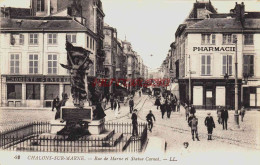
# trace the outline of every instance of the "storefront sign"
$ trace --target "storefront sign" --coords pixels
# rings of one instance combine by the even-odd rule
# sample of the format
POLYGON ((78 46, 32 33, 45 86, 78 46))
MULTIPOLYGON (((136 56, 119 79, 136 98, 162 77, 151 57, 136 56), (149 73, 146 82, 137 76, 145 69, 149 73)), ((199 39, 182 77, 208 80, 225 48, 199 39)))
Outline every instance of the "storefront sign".
POLYGON ((198 51, 199 53, 199 51, 203 52, 208 51, 206 52, 215 51, 229 52, 237 50, 234 48, 236 47, 193 47, 193 51, 198 51))
POLYGON ((39 77, 35 76, 28 77, 30 76, 6 76, 6 82, 70 82, 70 78, 68 77, 50 77, 43 76, 39 77))

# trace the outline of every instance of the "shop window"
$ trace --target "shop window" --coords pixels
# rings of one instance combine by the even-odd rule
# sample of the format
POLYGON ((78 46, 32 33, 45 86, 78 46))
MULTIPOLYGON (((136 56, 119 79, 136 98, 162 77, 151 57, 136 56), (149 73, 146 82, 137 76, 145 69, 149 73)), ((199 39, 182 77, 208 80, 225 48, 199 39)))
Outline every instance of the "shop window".
POLYGON ((27 84, 26 87, 26 99, 29 100, 40 100, 40 85, 38 84, 27 84))
POLYGON ((44 99, 47 100, 52 100, 58 96, 59 96, 59 85, 57 84, 52 84, 48 85, 45 85, 45 92, 44 97, 45 95, 44 99))
POLYGON ((32 74, 38 74, 38 55, 36 54, 29 54, 29 73, 32 74))
POLYGON ((20 58, 19 54, 11 54, 10 57, 10 73, 13 74, 19 74, 20 61, 19 56, 20 58))
POLYGON ((232 75, 232 56, 230 55, 223 55, 222 64, 222 73, 224 76, 227 72, 229 75, 232 75))
POLYGON ((20 84, 7 84, 7 99, 22 99, 22 85, 20 84))

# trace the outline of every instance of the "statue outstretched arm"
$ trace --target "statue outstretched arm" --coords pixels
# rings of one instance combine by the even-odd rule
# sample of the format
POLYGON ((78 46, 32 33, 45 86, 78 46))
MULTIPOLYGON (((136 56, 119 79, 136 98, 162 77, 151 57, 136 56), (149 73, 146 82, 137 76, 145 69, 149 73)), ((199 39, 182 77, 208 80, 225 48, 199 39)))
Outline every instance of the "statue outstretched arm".
POLYGON ((74 65, 74 62, 73 61, 70 53, 67 53, 71 64, 74 65))

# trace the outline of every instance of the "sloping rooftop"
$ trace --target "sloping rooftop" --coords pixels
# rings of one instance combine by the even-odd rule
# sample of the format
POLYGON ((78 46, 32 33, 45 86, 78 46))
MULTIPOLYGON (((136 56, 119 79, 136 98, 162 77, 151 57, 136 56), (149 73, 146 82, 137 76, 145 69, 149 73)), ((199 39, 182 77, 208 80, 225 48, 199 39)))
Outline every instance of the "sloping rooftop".
POLYGON ((38 18, 36 19, 13 19, 3 18, 0 20, 1 30, 10 30, 29 31, 35 31, 39 30, 40 31, 44 30, 49 31, 85 31, 89 30, 87 28, 76 21, 72 19, 48 20, 39 20, 38 18))

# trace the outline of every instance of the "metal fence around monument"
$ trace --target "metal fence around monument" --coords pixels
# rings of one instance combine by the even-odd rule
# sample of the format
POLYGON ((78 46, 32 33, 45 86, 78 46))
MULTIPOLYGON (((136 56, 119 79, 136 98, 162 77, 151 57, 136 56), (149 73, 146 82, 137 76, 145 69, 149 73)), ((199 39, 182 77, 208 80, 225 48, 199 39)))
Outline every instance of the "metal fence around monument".
POLYGON ((112 130, 110 134, 104 137, 99 137, 83 136, 75 140, 71 141, 67 139, 67 136, 57 136, 48 134, 51 128, 50 123, 46 122, 34 122, 25 125, 4 131, 0 133, 0 149, 3 150, 24 151, 37 152, 63 152, 67 153, 96 152, 142 152, 147 141, 147 125, 143 123, 138 124, 138 136, 132 137, 132 124, 126 123, 106 123, 104 127, 108 130, 112 130))

